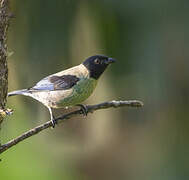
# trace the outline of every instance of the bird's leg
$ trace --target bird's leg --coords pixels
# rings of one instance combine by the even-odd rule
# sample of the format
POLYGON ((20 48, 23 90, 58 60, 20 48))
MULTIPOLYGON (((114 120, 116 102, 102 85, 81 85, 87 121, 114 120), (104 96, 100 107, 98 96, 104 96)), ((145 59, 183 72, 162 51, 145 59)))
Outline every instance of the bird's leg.
POLYGON ((75 105, 78 106, 81 108, 81 109, 84 115, 87 116, 88 112, 88 109, 86 105, 80 104, 75 105))
POLYGON ((49 113, 50 111, 50 116, 52 124, 53 129, 55 127, 55 123, 56 124, 58 123, 53 119, 55 119, 54 115, 53 115, 51 107, 48 107, 49 113))

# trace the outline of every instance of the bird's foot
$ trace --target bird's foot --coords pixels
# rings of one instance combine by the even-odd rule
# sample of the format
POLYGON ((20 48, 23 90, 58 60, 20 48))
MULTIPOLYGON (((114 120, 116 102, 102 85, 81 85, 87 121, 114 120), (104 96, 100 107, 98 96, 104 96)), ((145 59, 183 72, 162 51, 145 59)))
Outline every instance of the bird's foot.
POLYGON ((55 128, 55 125, 59 124, 57 122, 57 120, 56 122, 54 115, 53 118, 51 120, 52 124, 52 128, 55 128))
POLYGON ((81 108, 82 114, 84 114, 84 116, 87 116, 88 112, 88 109, 86 105, 80 104, 75 105, 78 106, 81 108))
POLYGON ((52 128, 55 128, 56 122, 54 119, 50 121, 52 122, 52 128))

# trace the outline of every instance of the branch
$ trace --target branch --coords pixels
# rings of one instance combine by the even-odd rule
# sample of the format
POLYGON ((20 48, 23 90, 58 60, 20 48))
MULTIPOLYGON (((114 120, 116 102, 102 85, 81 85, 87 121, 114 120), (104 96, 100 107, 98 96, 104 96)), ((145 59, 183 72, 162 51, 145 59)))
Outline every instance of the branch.
MULTIPOLYGON (((6 45, 7 39, 7 34, 9 25, 9 21, 11 17, 11 14, 9 8, 9 0, 0 0, 0 110, 2 111, 5 109, 7 93, 8 85, 8 76, 7 57, 7 43, 6 45)), ((3 114, 0 113, 0 124, 1 124, 4 118, 3 114)))
MULTIPOLYGON (((36 134, 37 134, 43 130, 48 129, 46 128, 52 127, 52 123, 53 122, 49 121, 36 127, 27 131, 21 135, 14 139, 13 139, 6 143, 0 146, 0 154, 7 150, 13 146, 26 139, 36 134)), ((98 104, 94 105, 87 105, 86 107, 87 111, 91 113, 97 110, 111 108, 111 107, 115 108, 127 106, 132 107, 142 107, 143 105, 144 104, 140 101, 135 100, 131 100, 129 101, 111 101, 98 104)), ((84 114, 84 112, 80 109, 66 114, 55 119, 55 121, 58 125, 61 122, 63 122, 70 118, 79 114, 84 114)))

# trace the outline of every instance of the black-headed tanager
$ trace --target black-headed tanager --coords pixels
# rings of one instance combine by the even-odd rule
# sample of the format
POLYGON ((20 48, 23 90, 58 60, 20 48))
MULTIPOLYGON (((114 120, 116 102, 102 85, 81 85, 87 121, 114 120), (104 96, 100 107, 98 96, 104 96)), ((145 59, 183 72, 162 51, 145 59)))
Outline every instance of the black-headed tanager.
POLYGON ((99 78, 108 66, 108 65, 116 61, 115 59, 102 55, 95 55, 88 58, 81 64, 60 72, 48 76, 43 79, 31 88, 19 90, 8 93, 8 96, 21 95, 29 96, 37 100, 46 106, 49 110, 53 127, 55 126, 54 117, 52 112, 52 108, 60 108, 72 106, 80 106, 84 112, 87 112, 84 105, 80 104, 90 96, 94 90, 97 84, 99 78))

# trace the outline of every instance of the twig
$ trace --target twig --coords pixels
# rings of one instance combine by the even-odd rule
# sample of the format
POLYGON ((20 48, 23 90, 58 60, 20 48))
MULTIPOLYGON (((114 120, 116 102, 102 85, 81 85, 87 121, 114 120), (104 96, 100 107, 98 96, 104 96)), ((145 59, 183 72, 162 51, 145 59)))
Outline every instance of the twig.
MULTIPOLYGON (((13 139, 6 143, 0 146, 0 154, 7 150, 13 146, 26 139, 42 131, 43 130, 48 128, 52 126, 52 122, 50 121, 49 121, 45 123, 27 131, 21 135, 14 139, 13 139)), ((94 105, 90 105, 86 106, 88 112, 92 112, 91 113, 97 110, 111 108, 111 107, 116 108, 125 106, 136 107, 142 107, 143 105, 144 104, 140 101, 135 100, 132 100, 128 101, 111 101, 98 104, 94 105)), ((74 116, 79 114, 83 114, 83 111, 80 109, 66 114, 55 119, 56 123, 64 122, 65 120, 69 119, 74 116)))

